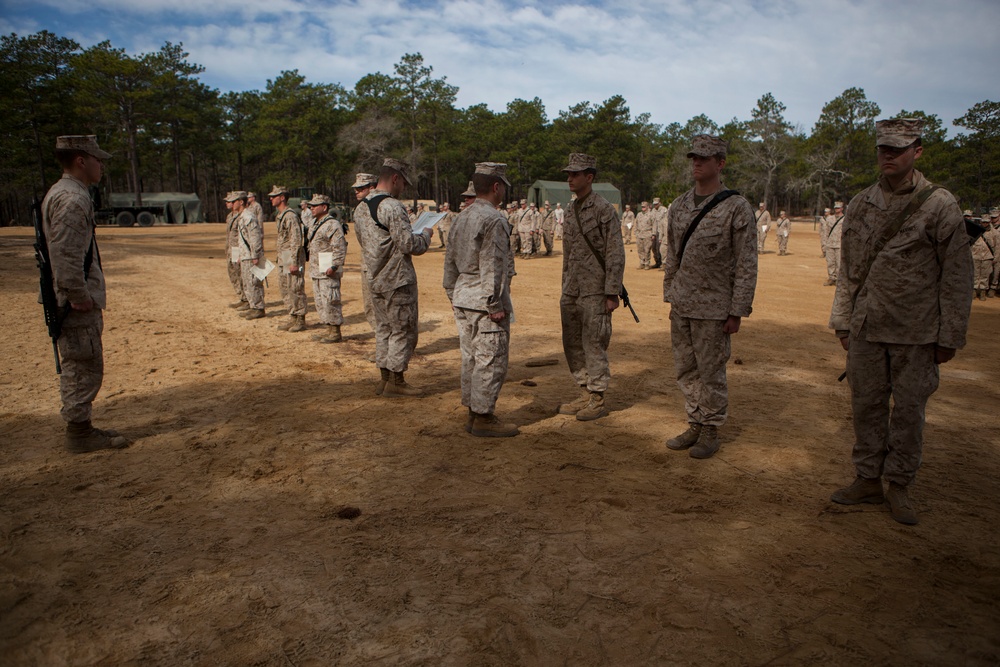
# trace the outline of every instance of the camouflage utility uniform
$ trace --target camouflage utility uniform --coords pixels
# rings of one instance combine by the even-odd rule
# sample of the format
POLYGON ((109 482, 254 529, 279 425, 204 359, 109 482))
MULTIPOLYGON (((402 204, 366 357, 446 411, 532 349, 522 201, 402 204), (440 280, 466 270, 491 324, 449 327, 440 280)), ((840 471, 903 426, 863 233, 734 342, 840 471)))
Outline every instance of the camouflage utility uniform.
POLYGON ((237 217, 235 224, 238 234, 242 284, 245 297, 251 309, 256 310, 264 310, 264 295, 263 284, 251 271, 254 259, 258 260, 257 266, 264 267, 263 231, 260 224, 249 208, 243 210, 237 217))
POLYGON ((279 272, 279 286, 282 299, 290 317, 302 317, 307 313, 307 299, 305 291, 305 279, 303 273, 305 262, 304 242, 302 225, 298 215, 293 209, 287 208, 276 215, 278 264, 279 272), (290 273, 290 267, 298 267, 299 271, 295 274, 290 273))
POLYGON ((309 233, 309 269, 313 284, 314 300, 318 318, 321 324, 339 326, 343 324, 341 291, 341 281, 347 249, 347 244, 341 223, 329 213, 320 220, 315 222, 309 233), (320 270, 319 254, 328 252, 333 253, 332 266, 334 270, 332 277, 320 270))
POLYGON ((681 258, 679 249, 686 231, 711 196, 697 205, 693 188, 671 203, 668 250, 665 258, 663 291, 664 301, 670 303, 671 340, 678 384, 684 396, 688 422, 693 425, 721 427, 728 416, 728 392, 726 366, 731 353, 730 335, 722 330, 729 316, 748 317, 751 313, 757 278, 757 232, 752 208, 742 196, 731 196, 714 207, 701 221, 690 237, 681 258))

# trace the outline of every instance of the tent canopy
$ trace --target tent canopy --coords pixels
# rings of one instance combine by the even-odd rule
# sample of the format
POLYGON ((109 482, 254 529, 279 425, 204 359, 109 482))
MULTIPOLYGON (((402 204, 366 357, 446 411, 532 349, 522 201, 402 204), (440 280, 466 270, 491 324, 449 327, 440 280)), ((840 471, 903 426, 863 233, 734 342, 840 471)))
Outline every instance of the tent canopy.
MULTIPOLYGON (((572 194, 569 189, 568 184, 564 181, 553 181, 537 180, 529 189, 527 197, 529 203, 534 202, 540 207, 548 200, 553 208, 558 202, 565 209, 570 204, 572 194)), ((592 186, 594 192, 598 193, 611 203, 619 214, 621 213, 621 195, 619 190, 610 183, 599 183, 595 182, 592 186)))
MULTIPOLYGON (((204 218, 201 201, 195 193, 158 192, 158 193, 142 193, 142 207, 154 210, 161 209, 157 216, 160 221, 173 224, 204 222, 204 218)), ((135 193, 111 193, 110 198, 110 204, 113 209, 124 208, 132 208, 137 206, 135 193)))

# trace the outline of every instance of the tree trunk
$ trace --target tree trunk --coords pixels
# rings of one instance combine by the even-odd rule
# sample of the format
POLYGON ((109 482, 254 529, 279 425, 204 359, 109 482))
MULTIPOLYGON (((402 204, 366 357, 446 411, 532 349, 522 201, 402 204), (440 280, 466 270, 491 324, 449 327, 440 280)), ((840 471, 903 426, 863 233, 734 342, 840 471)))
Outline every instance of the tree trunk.
POLYGON ((181 161, 179 145, 179 141, 177 129, 175 124, 171 124, 172 142, 172 147, 174 160, 177 192, 182 192, 181 161))

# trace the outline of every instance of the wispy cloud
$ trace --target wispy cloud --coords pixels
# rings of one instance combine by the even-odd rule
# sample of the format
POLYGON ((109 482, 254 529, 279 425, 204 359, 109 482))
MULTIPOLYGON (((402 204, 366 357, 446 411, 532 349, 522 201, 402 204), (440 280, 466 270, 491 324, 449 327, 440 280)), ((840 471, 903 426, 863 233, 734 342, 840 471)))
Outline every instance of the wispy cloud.
POLYGON ((363 75, 375 71, 390 72, 403 53, 421 52, 434 71, 460 87, 459 105, 483 103, 498 111, 514 98, 542 97, 551 115, 581 100, 600 102, 616 94, 624 95, 633 113, 650 112, 656 123, 682 122, 702 112, 722 124, 734 117, 746 118, 759 96, 770 91, 788 106, 787 118, 810 129, 824 104, 851 86, 859 86, 889 114, 905 108, 937 113, 948 122, 975 103, 996 94, 1000 48, 988 33, 1000 22, 1000 4, 992 0, 956 0, 944 10, 936 0, 913 0, 904 5, 835 0, 819 3, 800 0, 610 0, 604 2, 504 0, 425 0, 421 2, 354 0, 146 0, 7 0, 0 27, 23 33, 47 28, 88 45, 107 38, 133 52, 156 50, 164 41, 183 42, 192 59, 208 68, 202 79, 224 90, 259 88, 284 69, 298 69, 311 81, 338 82, 349 88, 363 75), (968 48, 978 29, 986 40, 968 48))

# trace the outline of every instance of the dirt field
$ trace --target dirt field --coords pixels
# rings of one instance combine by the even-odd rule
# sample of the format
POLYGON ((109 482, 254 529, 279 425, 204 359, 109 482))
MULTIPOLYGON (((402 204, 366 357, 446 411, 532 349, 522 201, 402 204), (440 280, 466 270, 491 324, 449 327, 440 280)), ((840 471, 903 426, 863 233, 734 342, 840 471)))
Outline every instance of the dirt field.
MULTIPOLYGON (((29 229, 0 229, 5 334, 0 347, 0 658, 5 665, 689 665, 917 664, 994 665, 1000 661, 1000 381, 1000 299, 974 303, 968 347, 942 369, 942 385, 928 408, 924 464, 912 495, 922 521, 914 529, 897 525, 883 506, 842 507, 829 504, 829 493, 853 478, 848 388, 837 382, 845 357, 826 326, 832 295, 811 223, 794 228, 788 257, 776 256, 773 235, 762 261, 754 312, 734 339, 730 415, 719 455, 704 462, 665 449, 664 440, 685 428, 682 398, 675 384, 661 271, 639 272, 634 245, 628 246, 626 281, 642 323, 618 311, 611 351, 610 417, 587 424, 554 413, 557 403, 576 394, 561 353, 558 311, 561 257, 518 261, 510 371, 497 411, 522 427, 519 438, 480 440, 463 432, 457 335, 441 282, 442 250, 419 257, 421 335, 407 379, 429 390, 422 400, 375 397, 374 341, 361 312, 357 244, 352 241, 344 287, 347 342, 329 346, 277 330, 277 286, 267 291, 269 318, 248 323, 230 311, 222 225, 99 230, 109 292, 105 329, 106 377, 94 421, 136 438, 127 451, 76 456, 64 453, 51 348, 42 321, 29 229), (361 509, 357 519, 340 518, 345 506, 361 509), (535 369, 525 363, 546 358, 559 363, 535 369)), ((273 257, 274 224, 267 226, 268 253, 273 257)))

